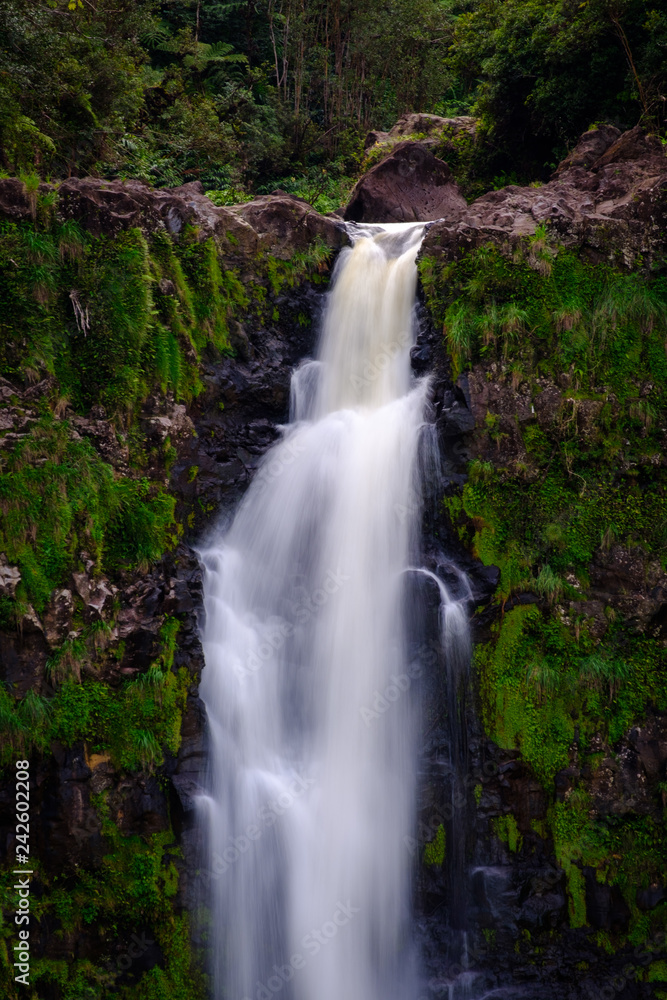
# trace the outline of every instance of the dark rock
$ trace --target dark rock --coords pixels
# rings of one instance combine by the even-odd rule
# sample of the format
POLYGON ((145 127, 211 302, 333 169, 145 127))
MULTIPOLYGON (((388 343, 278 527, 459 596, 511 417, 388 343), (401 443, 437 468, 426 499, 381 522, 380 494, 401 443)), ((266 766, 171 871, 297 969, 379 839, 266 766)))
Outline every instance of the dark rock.
POLYGON ((450 223, 460 218, 467 205, 451 175, 449 167, 418 143, 404 142, 396 145, 390 154, 362 177, 353 190, 345 212, 345 219, 354 222, 394 222, 427 221, 446 218, 450 223))
POLYGON ((32 688, 39 692, 42 684, 46 662, 50 652, 41 624, 33 610, 29 609, 20 622, 20 630, 13 632, 0 631, 0 679, 14 696, 21 698, 32 688))
POLYGON ((652 886, 646 889, 638 889, 636 896, 637 905, 639 909, 644 911, 651 910, 667 899, 667 889, 662 886, 652 886))
POLYGON ((630 918, 630 910, 619 889, 598 882, 595 870, 586 866, 583 870, 586 889, 586 911, 587 919, 591 926, 598 930, 609 930, 619 932, 627 930, 630 918))

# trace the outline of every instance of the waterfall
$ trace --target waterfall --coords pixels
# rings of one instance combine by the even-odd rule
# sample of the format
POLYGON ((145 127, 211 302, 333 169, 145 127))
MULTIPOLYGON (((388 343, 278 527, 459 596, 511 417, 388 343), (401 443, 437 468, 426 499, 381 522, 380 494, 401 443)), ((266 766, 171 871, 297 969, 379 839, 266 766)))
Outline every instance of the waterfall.
MULTIPOLYGON (((229 530, 200 554, 205 571, 205 666, 201 686, 211 734, 210 793, 199 801, 209 847, 215 1000, 409 1000, 417 994, 417 976, 410 935, 411 854, 407 847, 415 820, 416 688, 406 655, 405 573, 419 557, 421 498, 419 447, 429 381, 414 381, 410 369, 417 256, 424 224, 348 227, 354 243, 340 254, 324 320, 317 360, 306 362, 293 374, 290 423, 260 466, 229 530)), ((461 627, 454 611, 444 609, 445 633, 461 627)))

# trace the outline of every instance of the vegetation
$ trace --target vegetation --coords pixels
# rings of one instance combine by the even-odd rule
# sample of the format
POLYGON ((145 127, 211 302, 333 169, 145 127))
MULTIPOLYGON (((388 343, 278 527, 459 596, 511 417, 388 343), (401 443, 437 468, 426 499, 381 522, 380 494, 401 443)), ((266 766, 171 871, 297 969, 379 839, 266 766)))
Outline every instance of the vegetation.
POLYGON ((0 149, 6 171, 57 177, 83 174, 135 177, 160 186, 198 179, 224 203, 280 187, 305 197, 325 211, 343 202, 360 162, 364 137, 369 128, 387 129, 407 110, 478 116, 481 141, 463 155, 479 187, 514 176, 529 180, 547 173, 572 141, 594 121, 608 121, 625 128, 640 121, 654 129, 663 128, 667 16, 649 0, 548 0, 399 0, 387 5, 374 0, 327 0, 323 3, 269 0, 256 4, 210 0, 0 0, 0 149))
MULTIPOLYGON (((585 777, 599 762, 591 748, 604 746, 610 759, 633 725, 641 724, 648 713, 667 711, 665 645, 624 582, 624 596, 596 602, 595 573, 616 551, 640 565, 640 593, 650 573, 661 575, 667 565, 667 480, 656 457, 661 453, 667 404, 667 287, 661 275, 628 274, 605 264, 592 265, 555 243, 544 229, 515 249, 489 244, 446 266, 426 257, 420 264, 428 305, 443 329, 456 375, 474 370, 475 385, 490 381, 512 407, 491 403, 474 441, 476 456, 462 491, 451 491, 444 502, 458 535, 486 564, 499 566, 498 614, 489 640, 475 648, 475 665, 484 729, 501 748, 518 749, 544 787, 551 803, 546 821, 533 829, 542 837, 551 837, 558 862, 566 874, 571 926, 587 925, 585 867, 624 896, 630 915, 627 935, 617 929, 598 943, 613 950, 628 941, 635 944, 664 929, 665 906, 647 913, 637 908, 636 891, 664 878, 663 800, 657 783, 651 788, 651 814, 608 815, 595 800, 585 777), (563 800, 555 800, 556 777, 566 769, 578 776, 563 800)), ((511 813, 494 820, 494 833, 514 851, 530 850, 511 813)))

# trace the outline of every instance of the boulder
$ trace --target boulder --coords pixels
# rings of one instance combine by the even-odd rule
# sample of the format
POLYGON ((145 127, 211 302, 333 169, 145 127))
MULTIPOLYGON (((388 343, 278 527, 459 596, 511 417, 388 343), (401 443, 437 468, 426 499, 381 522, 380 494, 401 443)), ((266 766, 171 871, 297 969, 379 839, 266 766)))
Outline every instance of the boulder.
POLYGON ((464 214, 466 203, 447 165, 418 143, 405 141, 396 145, 389 155, 364 175, 354 188, 344 214, 345 220, 362 223, 383 223, 429 221, 444 219, 449 223, 455 222, 464 214))
POLYGON ((260 196, 249 202, 229 207, 230 214, 251 227, 258 235, 259 249, 263 249, 278 257, 289 259, 296 250, 305 250, 312 246, 313 241, 319 237, 329 247, 336 249, 348 242, 344 227, 334 218, 321 215, 305 200, 279 190, 270 195, 260 196))
POLYGON ((453 136, 461 132, 465 132, 473 138, 477 127, 477 119, 469 116, 443 117, 431 114, 419 113, 410 113, 401 117, 387 134, 389 138, 423 135, 427 138, 422 141, 435 143, 445 134, 453 136))
POLYGON ((591 262, 609 261, 622 268, 649 270, 664 257, 667 216, 667 160, 660 140, 636 128, 622 134, 610 125, 584 133, 574 149, 560 165, 548 183, 535 187, 510 186, 487 193, 475 201, 454 220, 444 219, 429 229, 423 245, 423 253, 454 260, 483 244, 506 245, 509 253, 523 237, 534 235, 540 225, 553 233, 554 242, 582 251, 591 262))

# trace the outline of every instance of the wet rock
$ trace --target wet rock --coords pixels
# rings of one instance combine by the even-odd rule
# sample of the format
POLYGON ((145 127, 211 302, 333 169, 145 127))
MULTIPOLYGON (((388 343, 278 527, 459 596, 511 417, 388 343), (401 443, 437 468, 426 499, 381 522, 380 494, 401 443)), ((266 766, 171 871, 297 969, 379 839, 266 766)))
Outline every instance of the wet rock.
POLYGON ((418 143, 404 142, 396 145, 389 155, 364 175, 354 188, 344 214, 346 220, 356 222, 394 222, 427 221, 445 218, 450 222, 456 221, 464 212, 466 205, 448 166, 418 143))
POLYGON ((199 698, 189 698, 181 729, 182 742, 176 762, 171 774, 171 781, 178 795, 183 808, 186 813, 194 811, 196 797, 203 792, 202 784, 207 765, 206 750, 206 716, 204 704, 199 698))

